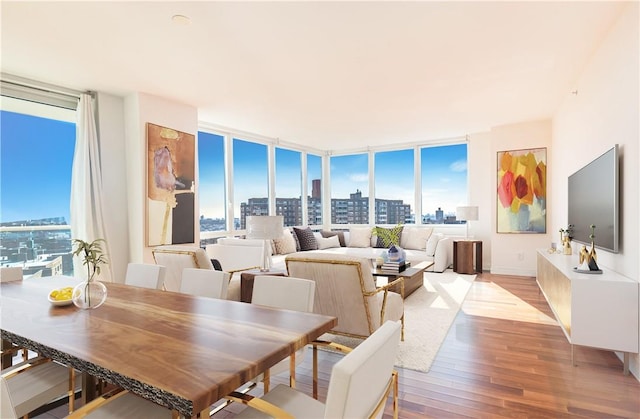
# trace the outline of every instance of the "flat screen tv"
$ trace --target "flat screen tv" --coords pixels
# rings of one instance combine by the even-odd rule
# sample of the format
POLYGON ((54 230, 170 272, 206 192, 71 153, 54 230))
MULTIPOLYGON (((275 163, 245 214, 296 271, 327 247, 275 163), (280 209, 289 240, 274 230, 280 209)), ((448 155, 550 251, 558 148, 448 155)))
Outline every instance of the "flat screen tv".
POLYGON ((590 225, 595 225, 595 247, 617 253, 619 245, 619 165, 618 146, 617 144, 610 149, 579 170, 568 177, 568 224, 573 226, 573 240, 590 246, 591 240, 590 236, 591 232, 590 225))

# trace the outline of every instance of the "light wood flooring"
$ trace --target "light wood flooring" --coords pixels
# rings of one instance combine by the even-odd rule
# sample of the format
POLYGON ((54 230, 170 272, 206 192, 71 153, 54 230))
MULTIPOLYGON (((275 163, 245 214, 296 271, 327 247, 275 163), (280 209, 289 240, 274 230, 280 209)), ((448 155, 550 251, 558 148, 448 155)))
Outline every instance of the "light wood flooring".
MULTIPOLYGON (((571 346, 555 321, 543 295, 539 292, 534 278, 495 275, 484 273, 476 279, 429 372, 425 373, 400 368, 400 418, 559 418, 578 417, 601 418, 640 418, 640 384, 633 375, 623 376, 621 361, 611 352, 582 347, 575 347, 576 367, 571 364, 571 346)), ((320 351, 320 399, 324 400, 331 368, 342 356, 320 351)), ((297 388, 311 394, 311 356, 306 356, 304 362, 297 370, 297 388)), ((233 404, 213 417, 231 418, 242 406, 233 404)), ((272 383, 286 383, 286 376, 272 377, 272 383)), ((39 417, 44 418, 62 417, 65 415, 50 412, 39 417)), ((392 418, 391 402, 386 407, 384 418, 392 418)))

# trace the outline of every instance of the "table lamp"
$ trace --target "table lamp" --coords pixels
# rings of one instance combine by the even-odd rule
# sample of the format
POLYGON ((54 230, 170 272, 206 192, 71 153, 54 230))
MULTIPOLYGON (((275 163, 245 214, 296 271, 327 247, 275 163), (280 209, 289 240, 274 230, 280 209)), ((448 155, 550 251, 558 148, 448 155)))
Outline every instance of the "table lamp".
POLYGON ((469 221, 474 221, 478 220, 478 206, 461 206, 456 208, 456 219, 466 221, 466 229, 465 238, 468 238, 468 231, 469 221))
POLYGON ((270 240, 281 238, 283 235, 283 216, 248 216, 246 219, 246 235, 247 239, 257 239, 264 240, 263 251, 263 261, 261 271, 268 271, 270 264, 270 240))

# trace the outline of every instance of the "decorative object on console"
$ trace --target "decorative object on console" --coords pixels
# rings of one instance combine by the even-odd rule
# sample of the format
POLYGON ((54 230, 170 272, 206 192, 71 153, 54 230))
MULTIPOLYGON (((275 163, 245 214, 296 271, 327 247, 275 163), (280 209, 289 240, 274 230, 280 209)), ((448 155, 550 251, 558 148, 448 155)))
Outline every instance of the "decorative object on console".
POLYGON ((76 248, 73 252, 73 256, 80 256, 82 259, 82 264, 87 267, 87 279, 74 287, 72 295, 72 301, 77 307, 85 309, 91 309, 96 308, 103 304, 107 297, 107 291, 106 287, 102 282, 94 281, 96 275, 100 275, 101 266, 108 263, 107 259, 100 244, 106 240, 100 239, 89 242, 79 239, 72 239, 76 248))
POLYGON ((263 260, 262 269, 266 271, 270 266, 270 256, 268 250, 271 248, 270 243, 271 240, 281 238, 283 234, 283 216, 246 216, 247 234, 246 232, 247 239, 256 239, 265 240, 265 244, 263 252, 263 260))
POLYGON ((156 125, 151 123, 147 123, 147 165, 147 242, 149 246, 155 246, 167 244, 176 244, 193 243, 195 239, 195 135, 156 125))
POLYGON ((546 233, 546 148, 500 151, 497 155, 497 177, 498 181, 497 192, 497 233, 546 233))
POLYGON ((466 229, 465 238, 469 237, 468 233, 469 227, 469 221, 476 221, 479 219, 478 212, 478 206, 461 206, 456 208, 456 220, 464 220, 466 225, 466 229))
POLYGON ((572 237, 573 225, 569 224, 567 228, 565 229, 561 228, 560 231, 559 229, 561 242, 563 246, 563 253, 566 255, 570 255, 572 254, 572 250, 571 243, 572 237))

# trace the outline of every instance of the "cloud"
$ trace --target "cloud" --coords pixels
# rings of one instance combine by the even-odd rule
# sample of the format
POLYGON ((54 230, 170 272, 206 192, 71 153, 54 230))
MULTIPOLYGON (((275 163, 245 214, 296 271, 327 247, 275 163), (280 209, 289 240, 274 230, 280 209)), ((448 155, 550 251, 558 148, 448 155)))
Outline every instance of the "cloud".
POLYGON ((449 167, 451 171, 456 172, 463 172, 467 170, 467 163, 466 159, 464 160, 458 160, 452 163, 451 163, 449 167))
POLYGON ((368 182, 369 177, 368 173, 351 173, 353 174, 349 174, 349 180, 353 182, 368 182))

